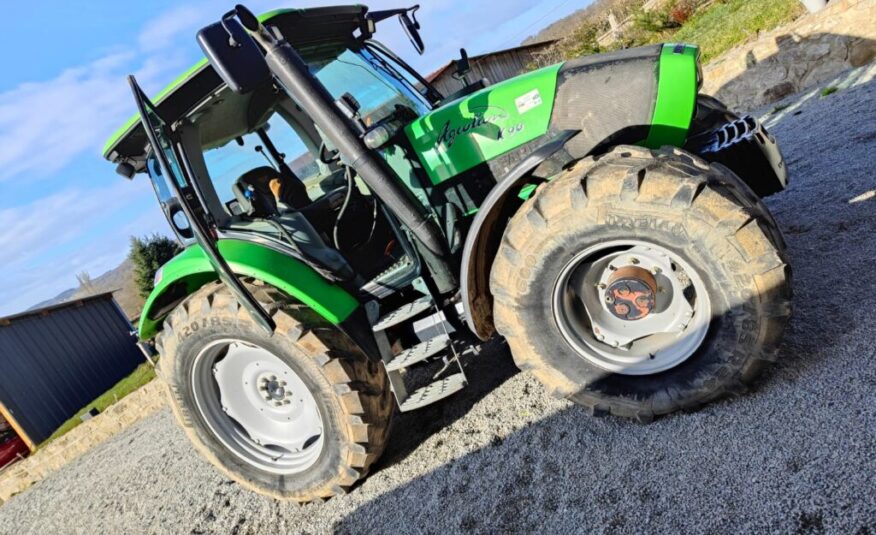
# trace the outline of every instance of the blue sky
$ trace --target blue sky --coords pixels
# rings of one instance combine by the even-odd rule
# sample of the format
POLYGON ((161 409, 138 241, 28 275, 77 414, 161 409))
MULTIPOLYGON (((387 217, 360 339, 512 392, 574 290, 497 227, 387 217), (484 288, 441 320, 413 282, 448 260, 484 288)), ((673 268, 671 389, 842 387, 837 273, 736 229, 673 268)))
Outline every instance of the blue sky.
MULTIPOLYGON (((76 285, 75 273, 87 271, 94 277, 119 264, 127 254, 129 236, 168 231, 147 181, 141 175, 132 181, 123 180, 99 154, 104 141, 135 110, 124 76, 133 72, 147 92, 155 93, 201 56, 193 36, 197 29, 215 20, 235 2, 211 0, 184 2, 167 0, 129 1, 90 0, 86 2, 45 1, 39 2, 9 2, 3 9, 7 23, 0 35, 0 173, 0 253, 3 259, 0 275, 0 315, 14 313, 76 285)), ((591 0, 421 0, 420 18, 427 49, 423 56, 416 56, 397 24, 389 20, 380 27, 377 36, 426 74, 455 57, 464 45, 471 55, 513 46, 543 26, 588 4, 591 0)), ((328 5, 342 2, 252 0, 246 4, 257 13, 278 7, 328 5)), ((413 0, 363 0, 374 10, 413 4, 413 0)))

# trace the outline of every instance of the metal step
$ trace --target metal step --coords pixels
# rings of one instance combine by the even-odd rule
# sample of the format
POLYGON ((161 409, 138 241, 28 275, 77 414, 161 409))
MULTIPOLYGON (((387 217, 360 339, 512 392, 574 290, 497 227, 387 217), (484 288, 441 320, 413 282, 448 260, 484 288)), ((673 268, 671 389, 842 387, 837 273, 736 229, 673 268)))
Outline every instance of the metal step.
POLYGON ((429 309, 432 305, 432 299, 428 296, 424 296, 414 301, 406 304, 390 312, 381 318, 373 327, 373 331, 381 331, 405 321, 429 309))
POLYGON ((457 373, 444 378, 427 385, 412 392, 404 402, 400 404, 400 411, 405 412, 415 410, 445 398, 461 390, 466 385, 466 379, 463 373, 457 373))
POLYGON ((380 299, 384 298, 394 293, 400 288, 407 286, 413 278, 417 277, 416 263, 406 254, 396 262, 364 285, 360 290, 380 299))
POLYGON ((388 371, 398 370, 422 361, 437 354, 447 348, 450 343, 450 338, 447 334, 442 334, 403 351, 396 356, 385 366, 388 371))

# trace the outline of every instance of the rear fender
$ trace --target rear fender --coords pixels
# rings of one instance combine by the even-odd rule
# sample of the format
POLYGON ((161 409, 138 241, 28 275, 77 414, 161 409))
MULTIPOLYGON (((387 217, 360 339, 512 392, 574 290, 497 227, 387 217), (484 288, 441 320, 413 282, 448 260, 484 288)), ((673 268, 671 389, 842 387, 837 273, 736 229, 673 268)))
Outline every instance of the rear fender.
MULTIPOLYGON (((286 293, 309 307, 326 320, 341 327, 347 322, 363 314, 358 301, 344 289, 328 281, 303 262, 263 245, 241 240, 223 239, 218 241, 218 249, 236 275, 258 279, 286 293)), ((142 340, 150 339, 161 330, 161 322, 180 302, 206 284, 219 279, 202 249, 197 245, 192 245, 161 268, 156 276, 155 287, 145 303, 139 325, 139 335, 142 340)))

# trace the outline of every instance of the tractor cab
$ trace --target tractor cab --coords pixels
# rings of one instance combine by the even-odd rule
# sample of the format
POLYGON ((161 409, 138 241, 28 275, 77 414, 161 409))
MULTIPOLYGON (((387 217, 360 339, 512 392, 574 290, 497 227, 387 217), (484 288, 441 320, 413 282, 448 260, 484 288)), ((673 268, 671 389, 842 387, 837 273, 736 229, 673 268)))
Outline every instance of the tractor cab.
MULTIPOLYGON (((394 230, 396 222, 379 206, 368 187, 353 173, 313 121, 287 93, 271 82, 243 95, 224 83, 210 64, 202 60, 155 98, 155 113, 174 135, 159 142, 169 147, 177 145, 183 158, 171 170, 175 176, 166 176, 139 121, 128 121, 105 146, 105 156, 118 164, 118 172, 130 176, 144 171, 150 178, 162 208, 178 238, 187 245, 196 239, 171 180, 195 200, 195 214, 224 237, 261 242, 299 259, 353 291, 387 292, 410 274, 415 262, 404 237, 394 230), (385 276, 367 284, 382 272, 385 276)), ((364 7, 355 6, 298 10, 282 10, 261 15, 260 20, 297 46, 310 71, 364 129, 376 132, 376 145, 389 145, 386 138, 399 127, 429 112, 440 97, 417 73, 385 47, 370 38, 375 25, 364 7)))

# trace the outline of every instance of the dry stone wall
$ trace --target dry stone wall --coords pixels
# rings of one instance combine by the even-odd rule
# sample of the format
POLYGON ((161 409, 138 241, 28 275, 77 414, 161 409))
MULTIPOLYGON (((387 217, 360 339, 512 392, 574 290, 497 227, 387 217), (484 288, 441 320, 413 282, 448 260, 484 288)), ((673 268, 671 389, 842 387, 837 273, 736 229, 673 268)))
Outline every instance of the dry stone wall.
POLYGON ((66 434, 24 460, 19 462, 0 472, 0 505, 12 496, 28 488, 132 424, 156 412, 167 404, 164 386, 159 380, 154 380, 107 408, 105 412, 81 424, 66 434))
POLYGON ((759 36, 757 40, 730 50, 704 67, 704 92, 715 96, 726 103, 733 110, 751 110, 827 81, 846 70, 865 65, 876 59, 876 0, 832 0, 824 10, 806 15, 789 24, 759 36))

